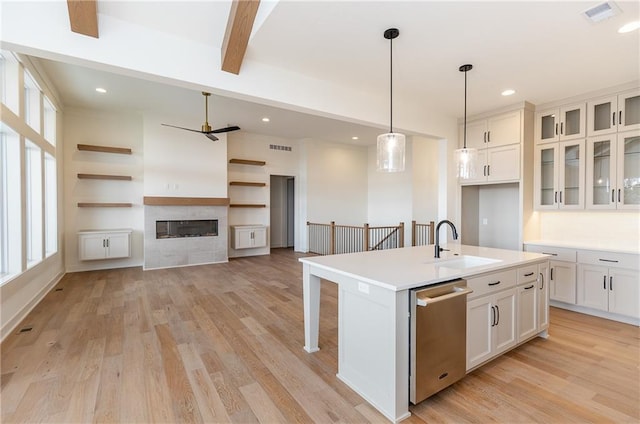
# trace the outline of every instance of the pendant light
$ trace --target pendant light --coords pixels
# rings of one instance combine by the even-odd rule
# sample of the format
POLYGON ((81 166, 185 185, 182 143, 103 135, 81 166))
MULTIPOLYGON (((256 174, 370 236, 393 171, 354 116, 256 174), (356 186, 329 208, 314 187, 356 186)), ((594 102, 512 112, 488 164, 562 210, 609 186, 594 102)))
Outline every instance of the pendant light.
POLYGON ((465 77, 464 102, 464 118, 463 141, 463 148, 455 150, 454 154, 454 158, 456 166, 457 176, 459 180, 467 180, 475 177, 476 172, 477 153, 477 149, 471 148, 467 148, 466 142, 467 128, 467 72, 474 67, 470 64, 466 64, 459 67, 459 71, 464 73, 465 77))
POLYGON ((392 83, 393 79, 393 62, 392 43, 393 39, 397 38, 400 31, 396 28, 389 28, 384 33, 384 38, 390 40, 390 129, 389 133, 382 134, 377 137, 377 170, 385 172, 402 172, 405 168, 405 134, 393 133, 393 100, 392 102, 393 87, 392 83))

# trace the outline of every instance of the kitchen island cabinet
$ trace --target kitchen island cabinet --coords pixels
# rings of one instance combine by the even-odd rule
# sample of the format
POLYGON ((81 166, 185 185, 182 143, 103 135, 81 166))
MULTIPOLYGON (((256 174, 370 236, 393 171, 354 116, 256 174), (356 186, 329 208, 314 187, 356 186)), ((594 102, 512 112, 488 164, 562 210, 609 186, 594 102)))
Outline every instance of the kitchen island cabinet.
MULTIPOLYGON (((391 421, 396 422, 410 416, 409 412, 410 290, 458 279, 481 280, 488 274, 506 271, 514 274, 512 289, 514 296, 511 305, 517 308, 515 271, 521 267, 547 263, 548 256, 536 253, 451 244, 438 260, 434 258, 434 246, 420 246, 369 252, 301 258, 303 266, 303 291, 305 340, 304 349, 310 353, 318 351, 321 278, 338 284, 338 378, 354 390, 391 421)), ((516 339, 517 310, 512 315, 512 333, 516 339)), ((509 343, 504 349, 516 346, 516 343, 509 343)), ((482 288, 477 286, 478 294, 482 295, 482 288)), ((538 333, 546 337, 546 329, 538 333)), ((491 358, 483 358, 482 363, 491 358)))

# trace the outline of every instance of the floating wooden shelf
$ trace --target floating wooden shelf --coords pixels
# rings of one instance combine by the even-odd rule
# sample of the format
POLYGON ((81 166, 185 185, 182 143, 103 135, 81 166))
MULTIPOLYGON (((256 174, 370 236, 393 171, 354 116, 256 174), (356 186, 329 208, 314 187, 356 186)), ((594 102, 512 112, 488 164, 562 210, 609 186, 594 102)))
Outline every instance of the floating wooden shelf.
POLYGON ((228 185, 235 186, 247 186, 262 187, 266 186, 266 183, 262 182, 251 182, 235 181, 231 181, 228 185))
POLYGON ((264 161, 251 160, 243 159, 230 159, 228 163, 237 164, 251 165, 258 166, 263 166, 267 163, 264 161))
POLYGON ((79 202, 76 206, 86 208, 108 207, 132 207, 132 203, 105 203, 87 202, 81 203, 83 202, 79 202))
POLYGON ((232 207, 239 208, 264 208, 267 206, 264 204, 231 204, 228 206, 232 207))
POLYGON ((77 174, 77 179, 87 179, 110 180, 122 180, 131 181, 132 177, 131 176, 119 175, 111 175, 89 174, 80 174, 81 173, 77 174))
POLYGON ((192 197, 167 197, 145 196, 143 200, 144 205, 155 206, 227 206, 229 203, 229 198, 192 197))
POLYGON ((126 154, 132 154, 132 150, 129 148, 114 147, 106 146, 91 145, 83 144, 78 144, 77 146, 78 150, 85 151, 103 152, 107 153, 126 154))

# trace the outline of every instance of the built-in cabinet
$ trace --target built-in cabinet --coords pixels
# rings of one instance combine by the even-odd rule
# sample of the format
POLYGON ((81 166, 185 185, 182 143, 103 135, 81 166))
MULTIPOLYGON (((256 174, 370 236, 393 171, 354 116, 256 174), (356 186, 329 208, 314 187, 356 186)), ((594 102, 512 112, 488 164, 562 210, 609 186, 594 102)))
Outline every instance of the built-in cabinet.
MULTIPOLYGON (((477 163, 475 169, 475 177, 466 180, 461 184, 471 184, 515 181, 519 180, 521 174, 520 163, 522 134, 521 129, 522 112, 518 110, 500 114, 488 118, 467 123, 467 147, 478 149, 477 163)), ((460 145, 463 146, 464 134, 464 124, 460 128, 460 145)))
POLYGON ((132 230, 128 229, 112 230, 80 231, 78 235, 79 259, 83 261, 90 260, 125 258, 131 256, 131 236, 132 230))
POLYGON ((569 140, 570 139, 584 138, 586 135, 586 105, 584 102, 541 111, 535 113, 535 137, 536 143, 542 143, 569 140))
POLYGON ((534 159, 536 166, 534 172, 534 201, 536 208, 540 210, 549 209, 584 209, 585 146, 584 140, 574 140, 554 143, 539 144, 535 146, 534 159))
POLYGON ((628 253, 551 246, 537 243, 524 245, 526 251, 549 254, 553 258, 550 262, 549 280, 550 284, 550 299, 556 306, 627 322, 640 319, 640 255, 628 253), (608 312, 606 315, 599 314, 598 311, 608 312))
POLYGON ((518 303, 517 308, 518 314, 517 318, 518 342, 524 341, 547 329, 549 322, 549 264, 546 262, 542 264, 536 264, 518 268, 518 277, 517 295, 518 303))
POLYGON ((640 130, 640 90, 635 89, 618 94, 595 99, 587 102, 587 137, 596 136, 623 131, 636 130, 640 130))
POLYGON ((231 227, 231 244, 234 249, 247 249, 261 247, 265 247, 267 244, 267 227, 260 225, 237 225, 231 227))
POLYGON ((640 131, 630 131, 616 134, 609 134, 587 138, 586 200, 588 209, 640 209, 640 131))

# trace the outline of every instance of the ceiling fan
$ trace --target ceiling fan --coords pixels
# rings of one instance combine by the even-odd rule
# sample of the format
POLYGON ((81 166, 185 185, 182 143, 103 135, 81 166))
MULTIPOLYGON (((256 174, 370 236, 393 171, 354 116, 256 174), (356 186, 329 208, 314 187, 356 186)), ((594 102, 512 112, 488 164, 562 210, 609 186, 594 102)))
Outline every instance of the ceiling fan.
POLYGON ((224 133, 233 131, 240 130, 240 127, 236 126, 230 126, 222 128, 216 129, 212 129, 207 120, 208 116, 208 97, 212 94, 207 92, 201 92, 205 99, 205 121, 200 130, 196 130, 162 123, 161 125, 171 127, 204 134, 208 138, 213 141, 217 141, 218 139, 214 134, 224 133))

